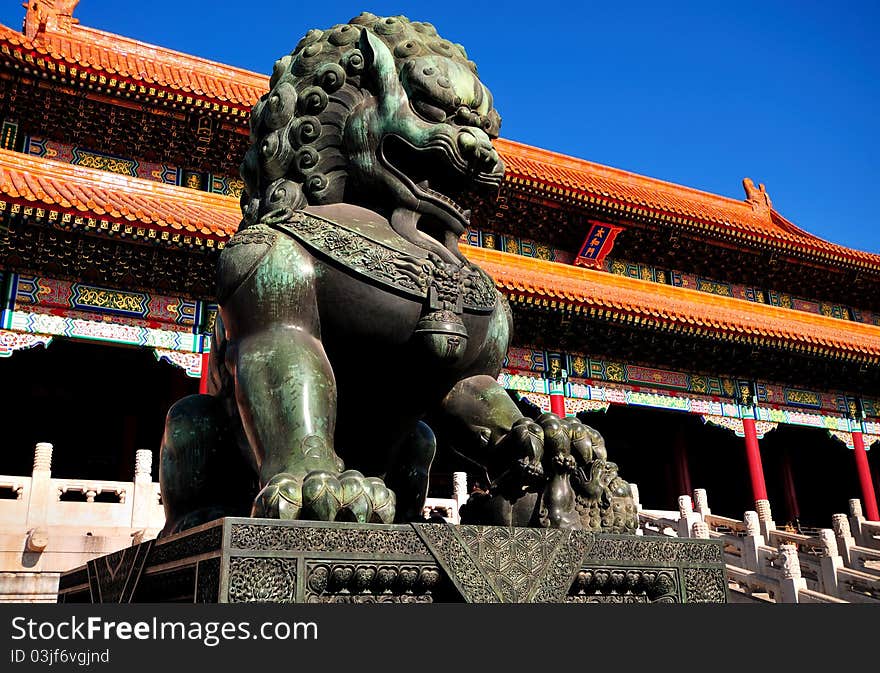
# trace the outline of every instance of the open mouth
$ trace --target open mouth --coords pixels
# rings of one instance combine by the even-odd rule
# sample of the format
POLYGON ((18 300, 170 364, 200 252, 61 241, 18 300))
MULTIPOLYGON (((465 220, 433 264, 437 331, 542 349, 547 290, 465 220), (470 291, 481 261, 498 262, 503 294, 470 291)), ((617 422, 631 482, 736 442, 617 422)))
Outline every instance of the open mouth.
POLYGON ((456 240, 470 223, 470 211, 463 208, 456 199, 474 186, 497 189, 502 177, 500 173, 474 172, 451 148, 449 140, 441 139, 423 148, 418 148, 397 135, 388 135, 383 140, 378 154, 381 162, 409 189, 418 202, 414 208, 420 215, 417 225, 419 231, 448 247, 451 233, 456 240))

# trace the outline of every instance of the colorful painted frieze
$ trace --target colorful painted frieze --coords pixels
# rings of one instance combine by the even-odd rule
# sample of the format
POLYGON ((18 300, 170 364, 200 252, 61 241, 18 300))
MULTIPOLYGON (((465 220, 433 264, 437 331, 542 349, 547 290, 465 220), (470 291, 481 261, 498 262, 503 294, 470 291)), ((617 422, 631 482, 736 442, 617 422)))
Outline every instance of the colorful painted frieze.
POLYGON ((880 400, 869 398, 862 398, 861 400, 862 406, 865 416, 875 418, 880 417, 880 400))
POLYGON ((10 291, 13 298, 12 309, 41 313, 40 309, 66 311, 72 317, 99 319, 142 327, 156 327, 163 325, 172 330, 193 331, 198 325, 200 302, 192 300, 125 290, 112 289, 85 284, 31 276, 14 274, 10 291))
POLYGON ((28 155, 95 169, 126 176, 139 178, 239 198, 244 187, 243 181, 238 177, 219 175, 136 159, 116 156, 35 136, 24 136, 21 151, 28 155))
POLYGON ((759 383, 757 387, 758 402, 770 406, 787 406, 840 413, 847 413, 846 396, 841 393, 813 391, 771 384, 759 383))
MULTIPOLYGON (((765 291, 758 288, 707 278, 677 270, 671 270, 609 257, 605 257, 597 267, 614 274, 647 281, 675 286, 756 303, 766 303, 774 306, 816 314, 843 320, 850 320, 880 326, 880 315, 840 305, 800 298, 778 291, 765 291)), ((570 252, 550 247, 532 240, 518 238, 478 229, 468 229, 462 236, 462 241, 476 247, 490 248, 524 256, 564 263, 574 263, 576 256, 570 252)))
POLYGON ((48 347, 52 340, 51 336, 40 335, 0 329, 0 358, 6 358, 11 356, 15 351, 31 348, 38 346, 48 347))
MULTIPOLYGON (((568 377, 566 397, 596 399, 623 404, 632 404, 709 414, 754 417, 759 420, 817 427, 849 429, 847 418, 849 397, 840 391, 820 392, 759 382, 755 385, 759 407, 757 417, 749 406, 740 411, 734 400, 738 382, 728 378, 693 374, 648 367, 640 365, 595 359, 579 354, 569 354, 511 347, 504 362, 507 379, 502 383, 506 388, 536 392, 549 392, 545 382, 554 375, 554 362, 560 362, 568 377), (624 392, 609 393, 596 391, 614 390, 618 387, 624 392)), ((866 417, 876 418, 880 404, 873 400, 862 400, 866 417)))
POLYGON ((154 354, 157 360, 164 361, 183 369, 189 377, 196 378, 200 378, 202 373, 202 355, 199 353, 194 353, 156 348, 154 354))
MULTIPOLYGON (((641 406, 700 415, 706 420, 733 430, 742 436, 742 418, 754 418, 760 436, 781 424, 796 425, 849 434, 860 426, 854 425, 845 417, 841 415, 810 413, 793 409, 743 407, 732 402, 656 389, 634 389, 630 386, 618 384, 590 384, 583 382, 569 382, 565 389, 566 412, 571 414, 606 409, 608 404, 641 406)), ((502 373, 497 380, 506 388, 522 394, 537 406, 549 408, 548 380, 534 375, 502 373)), ((863 424, 866 435, 880 434, 880 423, 871 421, 863 424)))
POLYGON ((60 336, 179 351, 202 352, 204 337, 198 334, 110 322, 90 320, 43 313, 15 311, 7 311, 4 315, 3 329, 26 333, 50 336, 60 336))
POLYGON ((531 240, 499 234, 494 232, 475 229, 468 229, 462 234, 461 241, 472 246, 493 249, 528 257, 561 263, 571 264, 574 260, 574 254, 570 252, 559 249, 531 240))

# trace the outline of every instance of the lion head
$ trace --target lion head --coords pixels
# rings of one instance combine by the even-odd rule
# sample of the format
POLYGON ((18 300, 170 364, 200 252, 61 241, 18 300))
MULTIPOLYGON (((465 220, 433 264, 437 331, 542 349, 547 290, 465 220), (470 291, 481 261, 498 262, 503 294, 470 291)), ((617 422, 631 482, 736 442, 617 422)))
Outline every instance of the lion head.
POLYGON ((505 169, 490 140, 497 137, 501 121, 489 91, 479 80, 475 64, 467 59, 464 48, 440 38, 432 24, 408 21, 404 16, 381 18, 365 12, 346 24, 308 32, 292 53, 276 61, 269 90, 252 109, 250 145, 240 169, 246 188, 242 196, 243 227, 272 218, 287 218, 292 211, 308 206, 349 203, 369 208, 384 215, 399 234, 421 247, 458 258, 457 241, 471 217, 456 201, 456 196, 473 187, 498 188, 505 169))

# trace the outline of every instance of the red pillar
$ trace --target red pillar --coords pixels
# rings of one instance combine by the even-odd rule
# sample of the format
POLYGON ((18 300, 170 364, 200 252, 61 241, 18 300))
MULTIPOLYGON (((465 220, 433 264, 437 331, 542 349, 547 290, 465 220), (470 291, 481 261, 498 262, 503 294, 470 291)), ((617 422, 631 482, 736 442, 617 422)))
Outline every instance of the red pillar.
POLYGON ((200 394, 207 394, 208 390, 208 375, 210 353, 205 352, 201 354, 201 371, 199 391, 200 394))
POLYGON ((564 390, 564 382, 551 380, 549 383, 549 391, 551 412, 562 418, 566 417, 564 390))
POLYGON ((866 518, 872 521, 876 521, 880 520, 880 513, 878 513, 878 508, 877 501, 871 475, 862 432, 855 430, 852 434, 854 448, 854 452, 865 510, 866 518))
POLYGON ((742 420, 745 438, 747 459, 750 476, 753 495, 753 500, 767 500, 767 495, 760 452, 755 423, 754 419, 744 418, 742 420))

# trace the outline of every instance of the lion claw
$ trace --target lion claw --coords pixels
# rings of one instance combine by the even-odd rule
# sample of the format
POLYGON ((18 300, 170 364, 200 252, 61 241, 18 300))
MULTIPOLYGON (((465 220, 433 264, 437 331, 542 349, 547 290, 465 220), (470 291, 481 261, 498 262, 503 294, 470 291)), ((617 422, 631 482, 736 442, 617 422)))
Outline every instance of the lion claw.
POLYGON ((314 470, 301 477, 288 473, 281 473, 270 479, 255 499, 252 511, 254 517, 327 521, 348 521, 362 523, 392 523, 395 512, 395 495, 378 477, 365 477, 358 471, 350 470, 337 474, 322 470, 314 470))

